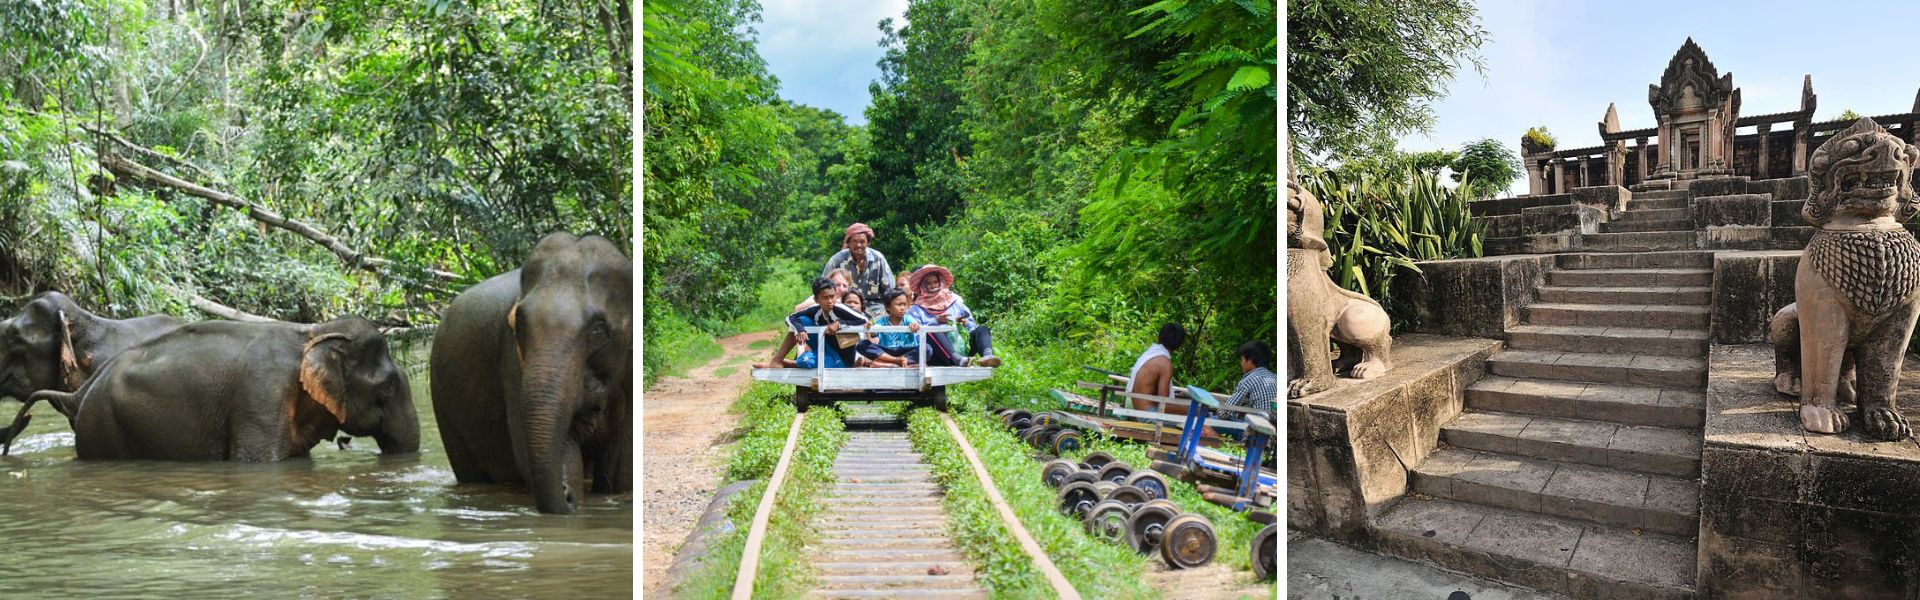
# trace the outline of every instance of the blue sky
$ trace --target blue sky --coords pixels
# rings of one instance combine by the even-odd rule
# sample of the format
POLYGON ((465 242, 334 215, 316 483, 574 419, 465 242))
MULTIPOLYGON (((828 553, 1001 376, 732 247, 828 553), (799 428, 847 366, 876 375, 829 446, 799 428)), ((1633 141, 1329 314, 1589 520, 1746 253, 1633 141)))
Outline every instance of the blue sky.
POLYGON ((757 27, 759 50, 773 75, 780 80, 780 95, 789 101, 837 111, 854 124, 865 124, 864 110, 869 103, 868 84, 879 77, 877 62, 883 55, 878 24, 883 18, 894 17, 897 26, 902 23, 907 0, 836 0, 829 2, 814 0, 762 0, 763 20, 757 27))
MULTIPOLYGON (((1920 55, 1909 32, 1920 20, 1920 4, 1909 2, 1848 3, 1778 2, 1713 3, 1672 1, 1542 2, 1487 0, 1479 3, 1480 23, 1490 36, 1481 49, 1486 68, 1484 79, 1467 65, 1448 87, 1449 95, 1433 104, 1436 122, 1431 133, 1406 135, 1400 142, 1401 150, 1457 149, 1469 141, 1492 136, 1517 153, 1519 136, 1530 126, 1546 125, 1563 149, 1599 145, 1597 126, 1610 102, 1616 103, 1623 130, 1655 125, 1646 97, 1649 84, 1656 84, 1668 61, 1689 35, 1702 47, 1721 74, 1733 73, 1733 84, 1742 90, 1742 116, 1797 110, 1802 78, 1810 73, 1819 99, 1815 119, 1830 119, 1848 108, 1865 115, 1909 112, 1920 89, 1920 55)), ((1524 180, 1511 189, 1524 194, 1524 180)))

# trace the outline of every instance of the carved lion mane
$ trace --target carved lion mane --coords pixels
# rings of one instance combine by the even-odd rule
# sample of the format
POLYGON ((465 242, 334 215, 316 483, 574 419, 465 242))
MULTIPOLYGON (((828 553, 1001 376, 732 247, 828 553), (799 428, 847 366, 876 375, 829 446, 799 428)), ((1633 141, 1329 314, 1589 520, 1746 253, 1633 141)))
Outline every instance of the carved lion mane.
POLYGON ((1920 149, 1906 143, 1870 119, 1862 117, 1818 147, 1809 158, 1809 178, 1810 196, 1803 208, 1803 217, 1811 226, 1820 227, 1829 220, 1840 203, 1849 183, 1858 184, 1866 183, 1876 175, 1892 178, 1898 192, 1896 220, 1904 222, 1920 211, 1920 201, 1910 179, 1910 169, 1920 162, 1920 149))

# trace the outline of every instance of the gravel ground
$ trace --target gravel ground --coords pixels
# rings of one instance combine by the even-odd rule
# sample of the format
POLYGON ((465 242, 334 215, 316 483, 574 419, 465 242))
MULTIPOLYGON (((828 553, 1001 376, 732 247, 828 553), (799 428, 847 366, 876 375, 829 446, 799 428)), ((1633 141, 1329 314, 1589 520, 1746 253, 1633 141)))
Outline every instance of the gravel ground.
POLYGON ((645 596, 666 598, 664 574, 720 484, 727 452, 738 417, 727 410, 751 382, 750 363, 771 352, 768 348, 747 349, 755 341, 777 339, 773 331, 722 338, 723 355, 681 377, 662 378, 643 397, 643 458, 645 487, 643 505, 643 583, 645 596))

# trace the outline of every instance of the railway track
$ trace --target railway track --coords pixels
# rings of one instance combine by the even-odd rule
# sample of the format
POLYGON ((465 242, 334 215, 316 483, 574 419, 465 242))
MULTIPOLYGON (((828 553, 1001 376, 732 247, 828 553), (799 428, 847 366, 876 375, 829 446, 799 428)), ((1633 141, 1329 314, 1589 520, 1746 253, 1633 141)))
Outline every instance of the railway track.
MULTIPOLYGON (((932 471, 908 439, 904 421, 851 406, 845 425, 850 436, 834 462, 836 480, 824 501, 825 508, 812 524, 819 535, 807 550, 819 572, 811 598, 987 598, 989 593, 975 578, 975 569, 949 537, 942 488, 934 481, 932 471)), ((973 466, 972 471, 1014 537, 1034 560, 1060 598, 1077 600, 1080 596, 1052 564, 1005 503, 971 447, 948 416, 942 415, 949 433, 973 466)), ((737 600, 751 598, 758 556, 774 501, 784 480, 806 413, 801 413, 795 420, 778 464, 752 524, 732 596, 737 600)))

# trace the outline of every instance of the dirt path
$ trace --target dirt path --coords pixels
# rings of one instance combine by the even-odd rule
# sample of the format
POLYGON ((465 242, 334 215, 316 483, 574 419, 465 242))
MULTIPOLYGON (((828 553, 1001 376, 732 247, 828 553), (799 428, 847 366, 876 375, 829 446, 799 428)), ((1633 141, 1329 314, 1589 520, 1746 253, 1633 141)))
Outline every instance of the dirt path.
POLYGON ((777 332, 761 332, 720 339, 724 355, 681 376, 661 379, 644 394, 643 433, 646 490, 643 528, 645 596, 666 598, 665 573, 688 534, 717 489, 725 470, 723 443, 734 430, 738 416, 726 411, 751 382, 751 364, 772 353, 769 344, 753 344, 777 339, 777 332))

